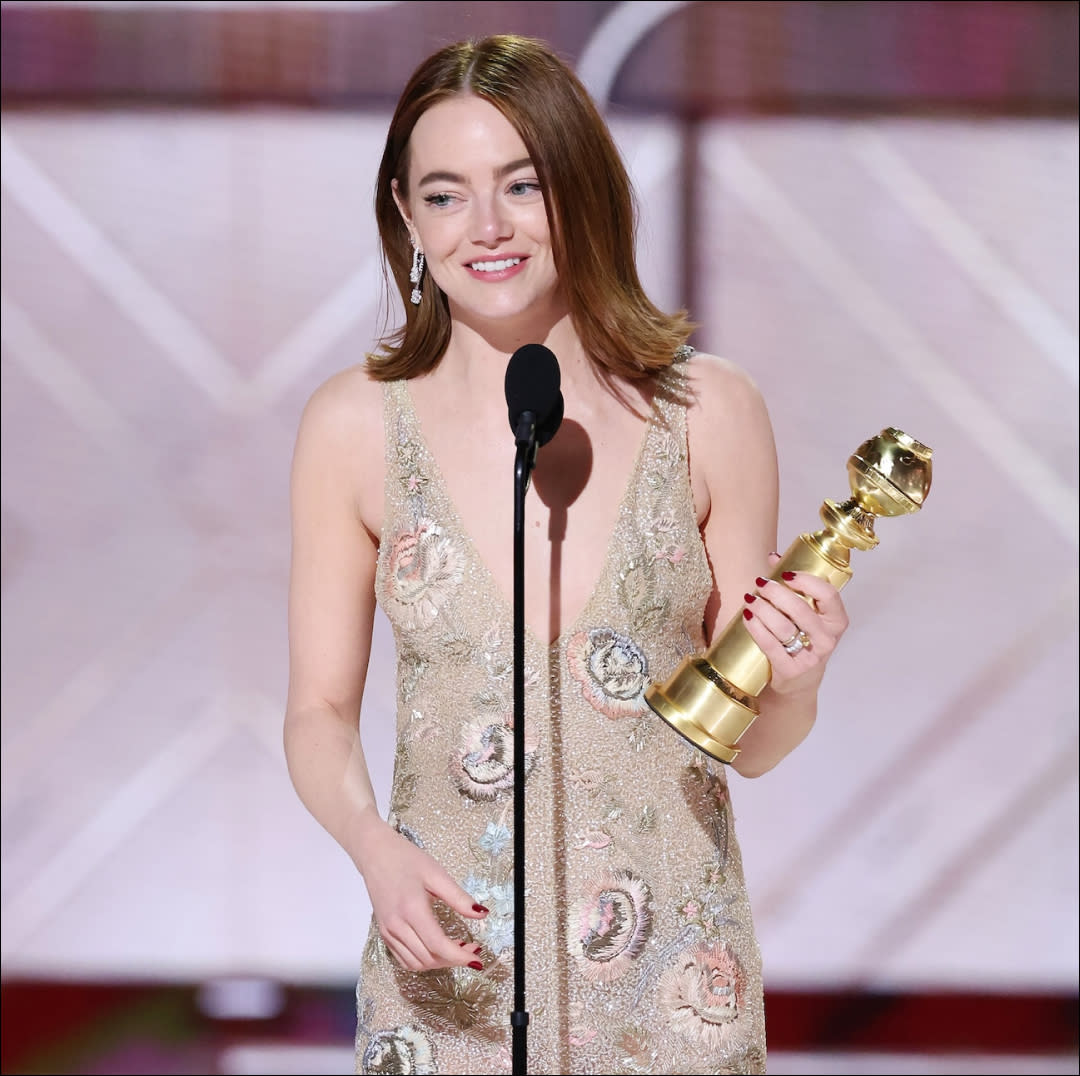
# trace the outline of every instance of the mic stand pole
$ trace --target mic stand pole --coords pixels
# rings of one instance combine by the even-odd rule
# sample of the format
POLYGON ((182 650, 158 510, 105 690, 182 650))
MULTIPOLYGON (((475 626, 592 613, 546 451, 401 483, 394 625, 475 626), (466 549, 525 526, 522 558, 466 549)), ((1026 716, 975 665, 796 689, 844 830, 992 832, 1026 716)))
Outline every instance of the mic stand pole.
POLYGON ((524 607, 524 563, 525 499, 537 453, 535 418, 530 411, 520 416, 515 432, 516 450, 514 484, 514 543, 513 712, 514 728, 513 751, 514 825, 513 829, 514 879, 514 1008, 511 1016, 512 1038, 512 1071, 515 1076, 523 1076, 527 1071, 527 1032, 529 1017, 525 1004, 525 831, 524 638, 525 630, 524 607))

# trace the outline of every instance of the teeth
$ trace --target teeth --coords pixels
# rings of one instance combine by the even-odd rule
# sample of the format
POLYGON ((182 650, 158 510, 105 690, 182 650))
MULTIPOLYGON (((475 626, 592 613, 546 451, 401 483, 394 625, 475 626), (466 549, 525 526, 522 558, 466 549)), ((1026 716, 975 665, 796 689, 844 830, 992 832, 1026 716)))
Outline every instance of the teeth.
POLYGON ((471 269, 482 272, 495 272, 505 270, 520 263, 521 258, 511 258, 502 260, 485 262, 476 262, 471 264, 471 269))

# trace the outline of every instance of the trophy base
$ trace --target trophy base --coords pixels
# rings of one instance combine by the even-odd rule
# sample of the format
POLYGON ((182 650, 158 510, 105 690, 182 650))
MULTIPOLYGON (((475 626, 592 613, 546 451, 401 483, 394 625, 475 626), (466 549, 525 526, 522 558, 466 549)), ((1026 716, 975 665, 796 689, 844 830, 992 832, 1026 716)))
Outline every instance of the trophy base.
POLYGON ((664 685, 653 684, 645 691, 645 701, 656 714, 693 745, 723 763, 731 763, 740 752, 735 744, 758 715, 759 710, 756 698, 738 689, 723 677, 701 656, 686 659, 664 685))

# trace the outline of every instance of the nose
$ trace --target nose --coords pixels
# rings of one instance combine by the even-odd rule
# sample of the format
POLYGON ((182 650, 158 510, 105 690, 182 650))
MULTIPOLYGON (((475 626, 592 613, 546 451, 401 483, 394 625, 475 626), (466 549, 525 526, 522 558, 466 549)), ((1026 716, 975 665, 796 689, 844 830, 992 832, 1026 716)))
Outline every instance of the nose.
POLYGON ((484 245, 495 245, 513 235, 513 227, 505 207, 497 197, 478 197, 474 202, 471 232, 473 240, 484 245))

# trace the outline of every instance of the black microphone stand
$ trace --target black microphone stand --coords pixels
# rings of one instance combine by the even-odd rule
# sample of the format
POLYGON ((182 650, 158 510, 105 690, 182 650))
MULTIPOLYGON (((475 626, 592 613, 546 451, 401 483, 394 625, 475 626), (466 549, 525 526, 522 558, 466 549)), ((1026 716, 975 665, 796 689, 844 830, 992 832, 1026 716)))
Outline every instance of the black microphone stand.
POLYGON ((514 830, 513 835, 514 869, 514 1008, 511 1015, 512 1039, 512 1071, 515 1076, 523 1076, 527 1071, 527 1031, 529 1019, 525 1001, 525 788, 524 641, 525 629, 524 606, 524 564, 525 498, 537 455, 536 416, 527 410, 518 418, 515 430, 514 506, 513 685, 514 738, 513 743, 514 830))

